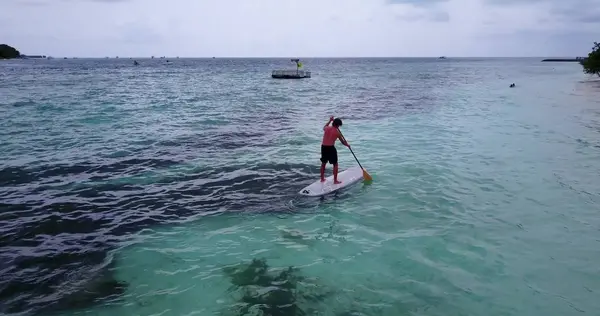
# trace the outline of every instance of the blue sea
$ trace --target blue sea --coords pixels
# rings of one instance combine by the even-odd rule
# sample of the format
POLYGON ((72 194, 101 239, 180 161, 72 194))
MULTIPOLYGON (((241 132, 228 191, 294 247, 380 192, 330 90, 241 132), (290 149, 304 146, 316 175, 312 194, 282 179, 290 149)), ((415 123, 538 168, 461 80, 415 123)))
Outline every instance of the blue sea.
MULTIPOLYGON (((376 316, 427 315, 543 316, 596 315, 600 307, 600 81, 584 74, 578 63, 545 63, 539 58, 451 58, 303 59, 304 69, 312 72, 312 78, 300 80, 271 79, 272 69, 296 69, 289 59, 141 59, 98 59, 0 60, 0 315, 190 316, 195 315, 376 316), (319 179, 321 128, 332 115, 343 120, 342 130, 360 163, 374 179, 319 198, 300 197, 299 190, 319 179)), ((358 165, 350 151, 338 144, 340 171, 358 165)))

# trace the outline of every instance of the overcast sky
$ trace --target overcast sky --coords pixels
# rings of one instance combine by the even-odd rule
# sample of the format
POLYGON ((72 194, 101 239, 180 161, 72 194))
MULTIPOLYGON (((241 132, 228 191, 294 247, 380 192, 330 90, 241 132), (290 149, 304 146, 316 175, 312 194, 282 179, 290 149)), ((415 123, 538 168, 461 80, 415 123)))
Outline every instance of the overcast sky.
POLYGON ((16 47, 24 54, 43 54, 59 57, 149 56, 218 57, 278 57, 431 56, 586 56, 595 41, 600 41, 600 0, 172 0, 168 1, 148 0, 0 0, 0 42, 16 47))

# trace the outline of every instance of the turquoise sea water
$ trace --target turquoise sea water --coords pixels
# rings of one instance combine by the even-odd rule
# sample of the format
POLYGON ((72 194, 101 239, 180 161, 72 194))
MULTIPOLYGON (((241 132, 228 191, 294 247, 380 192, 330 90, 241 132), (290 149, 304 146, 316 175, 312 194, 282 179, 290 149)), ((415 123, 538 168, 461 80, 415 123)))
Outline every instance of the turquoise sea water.
MULTIPOLYGON (((597 298, 600 288, 600 160, 600 82, 584 75, 577 63, 540 63, 540 59, 305 59, 304 64, 314 77, 306 80, 271 80, 270 70, 291 67, 288 59, 173 59, 170 66, 159 60, 141 60, 136 68, 129 59, 0 61, 0 162, 0 313, 86 315, 256 315, 261 307, 267 315, 594 315, 600 308, 597 298), (299 198, 298 190, 318 179, 321 128, 331 114, 344 120, 343 133, 374 180, 321 199, 299 198), (253 267, 268 268, 280 283, 252 274, 232 274, 231 267, 256 259, 253 267), (290 265, 297 269, 296 279, 280 273, 290 265), (244 310, 243 301, 255 306, 244 310)), ((340 171, 357 164, 349 151, 339 144, 340 171)))

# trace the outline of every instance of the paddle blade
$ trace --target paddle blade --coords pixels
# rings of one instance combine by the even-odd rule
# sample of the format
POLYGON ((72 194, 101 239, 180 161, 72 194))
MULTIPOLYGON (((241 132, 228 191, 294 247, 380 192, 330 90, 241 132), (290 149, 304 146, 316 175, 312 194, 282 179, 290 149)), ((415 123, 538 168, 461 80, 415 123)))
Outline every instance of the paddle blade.
POLYGON ((363 169, 363 177, 365 181, 370 181, 368 182, 372 181, 372 177, 371 176, 367 171, 363 169))

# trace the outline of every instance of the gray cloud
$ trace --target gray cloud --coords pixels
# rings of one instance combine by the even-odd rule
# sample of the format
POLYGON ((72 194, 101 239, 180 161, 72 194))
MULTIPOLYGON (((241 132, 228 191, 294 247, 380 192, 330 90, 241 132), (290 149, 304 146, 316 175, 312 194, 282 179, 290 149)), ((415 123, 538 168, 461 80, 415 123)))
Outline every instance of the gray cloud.
POLYGON ((568 6, 563 3, 557 4, 550 10, 551 13, 564 21, 571 22, 594 23, 600 23, 600 1, 592 0, 594 1, 588 0, 588 5, 578 6, 568 6))
POLYGON ((485 0, 486 3, 497 5, 519 5, 533 3, 554 2, 558 2, 560 1, 550 0, 485 0))
POLYGON ((502 33, 495 34, 491 37, 482 38, 482 44, 484 44, 490 49, 494 49, 499 56, 509 56, 515 53, 510 51, 512 47, 522 47, 521 54, 516 55, 528 56, 551 57, 566 57, 585 56, 592 46, 590 39, 597 36, 598 32, 583 32, 576 30, 567 30, 550 33, 543 31, 528 30, 526 31, 519 31, 510 34, 502 33), (572 47, 580 47, 581 49, 576 52, 572 47))
POLYGON ((130 0, 89 0, 87 1, 102 2, 112 3, 119 2, 123 2, 132 1, 130 0))
POLYGON ((600 24, 600 0, 572 0, 568 1, 562 0, 485 0, 486 3, 497 6, 544 5, 550 6, 549 13, 562 22, 596 23, 600 24))
MULTIPOLYGON (((21 0, 19 1, 15 1, 11 4, 14 4, 24 6, 44 6, 51 5, 56 3, 56 0, 55 1, 49 0, 21 0)), ((61 0, 59 1, 66 2, 79 2, 79 3, 83 2, 87 2, 110 3, 120 3, 132 1, 133 0, 61 0)))
POLYGON ((442 3, 447 3, 451 0, 387 0, 387 5, 392 5, 407 4, 412 6, 418 8, 420 12, 411 12, 413 13, 405 12, 399 13, 395 15, 396 20, 410 22, 422 21, 439 22, 450 22, 450 15, 447 11, 438 9, 435 5, 442 3))
POLYGON ((420 14, 397 14, 395 17, 396 20, 403 21, 412 22, 421 20, 425 19, 424 15, 420 14))
POLYGON ((232 6, 231 1, 213 0, 178 0, 179 6, 169 6, 160 0, 1 0, 3 4, 0 10, 0 40, 18 48, 24 53, 82 57, 127 56, 285 56, 292 55, 315 56, 439 56, 441 46, 445 56, 554 56, 558 55, 573 56, 587 53, 593 40, 598 40, 598 25, 593 23, 600 22, 600 0, 577 0, 576 4, 555 0, 361 0, 347 1, 347 6, 339 7, 339 0, 303 0, 301 9, 295 1, 261 0, 260 5, 243 0, 235 0, 236 5, 232 6), (297 13, 311 7, 310 19, 297 13), (436 41, 422 41, 421 38, 436 38, 436 41))
POLYGON ((438 11, 440 12, 434 12, 436 13, 432 14, 430 19, 433 21, 438 22, 449 22, 450 20, 450 16, 448 12, 442 11, 438 11))
POLYGON ((146 25, 139 23, 127 23, 119 27, 120 31, 118 34, 117 40, 130 44, 135 44, 137 45, 149 43, 159 44, 164 40, 163 36, 152 28, 146 25))
POLYGON ((25 0, 17 3, 18 5, 27 6, 43 6, 51 4, 49 2, 45 2, 42 0, 34 1, 36 0, 25 0))
POLYGON ((410 4, 416 6, 429 6, 434 5, 438 3, 450 1, 448 0, 387 0, 388 3, 393 4, 410 4))
POLYGON ((585 23, 593 23, 595 24, 600 23, 600 11, 596 11, 598 12, 589 13, 589 12, 585 15, 579 17, 579 21, 585 23))
POLYGON ((427 13, 407 14, 400 14, 396 15, 396 19, 402 21, 412 22, 419 21, 444 22, 450 22, 450 16, 448 12, 444 11, 432 11, 427 13))

